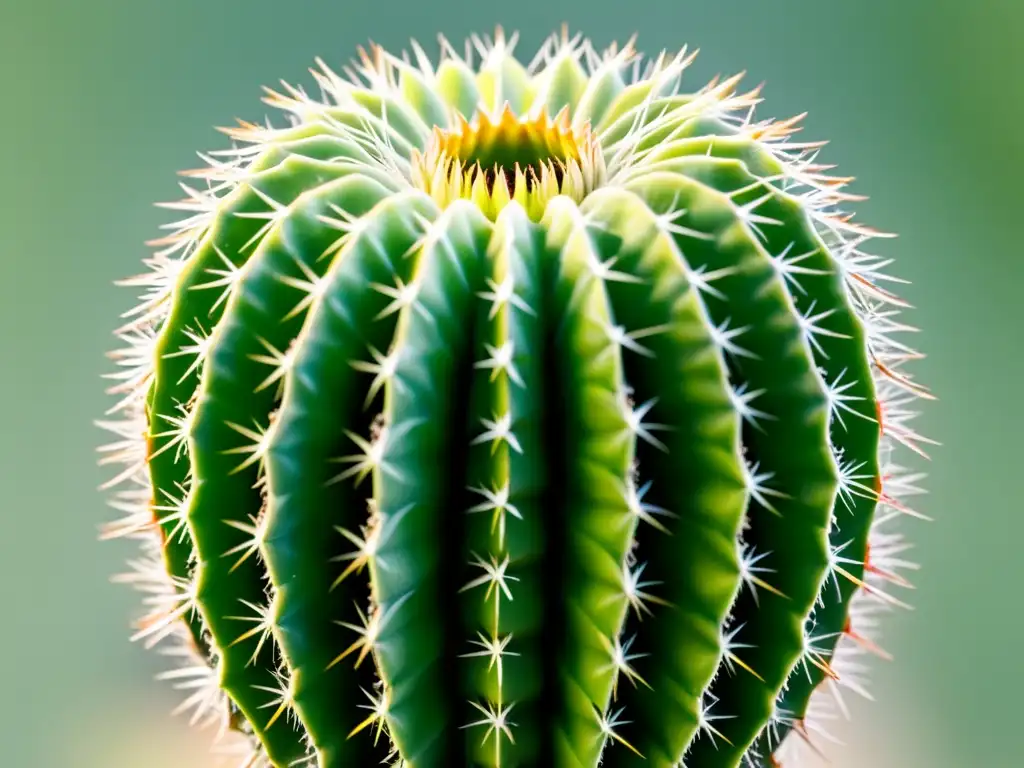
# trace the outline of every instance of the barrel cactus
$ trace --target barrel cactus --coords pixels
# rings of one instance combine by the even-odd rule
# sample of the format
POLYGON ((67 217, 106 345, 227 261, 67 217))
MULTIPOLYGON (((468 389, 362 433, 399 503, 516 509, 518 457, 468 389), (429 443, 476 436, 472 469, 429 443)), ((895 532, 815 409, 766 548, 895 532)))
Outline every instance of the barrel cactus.
POLYGON ((898 604, 907 563, 898 527, 918 479, 892 457, 899 445, 921 452, 910 401, 929 394, 902 370, 917 355, 899 339, 901 301, 883 285, 887 261, 864 250, 881 233, 855 222, 846 205, 857 198, 816 159, 820 145, 795 141, 798 120, 755 120, 759 90, 739 90, 740 76, 683 89, 688 52, 643 58, 630 43, 602 51, 564 32, 549 39, 529 66, 514 57, 515 39, 498 31, 431 59, 418 44, 400 57, 374 46, 339 73, 317 61, 318 95, 286 85, 265 95, 288 121, 225 128, 234 144, 186 175, 184 217, 155 242, 146 274, 128 281, 144 294, 118 333, 116 404, 103 424, 118 436, 103 460, 124 465, 109 484, 123 517, 105 530, 142 541, 142 553, 123 578, 142 589, 148 609, 135 635, 178 661, 164 677, 187 693, 182 708, 244 744, 246 766, 573 766, 787 766, 825 735, 832 706, 846 712, 845 691, 863 693, 864 655, 877 654, 877 615, 898 604))

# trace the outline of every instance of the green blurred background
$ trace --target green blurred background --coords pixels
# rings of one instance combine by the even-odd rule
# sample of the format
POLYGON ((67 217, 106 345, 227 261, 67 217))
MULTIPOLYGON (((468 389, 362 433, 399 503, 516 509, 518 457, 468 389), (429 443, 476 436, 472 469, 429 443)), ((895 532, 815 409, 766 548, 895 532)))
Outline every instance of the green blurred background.
POLYGON ((1021 0, 697 1, 519 0, 510 3, 400 0, 372 3, 253 0, 177 0, 173 3, 104 0, 0 0, 0 139, 5 153, 0 186, 0 403, 0 485, 6 493, 0 537, 0 741, 4 768, 197 768, 208 765, 205 738, 165 715, 174 698, 151 678, 160 662, 125 639, 136 596, 107 582, 129 549, 96 541, 97 527, 106 517, 92 450, 102 436, 90 424, 107 404, 99 377, 116 319, 133 298, 111 282, 133 272, 163 217, 149 202, 176 197, 174 171, 195 165, 194 150, 225 146, 211 126, 264 115, 257 88, 283 78, 308 84, 306 68, 317 54, 339 65, 366 39, 401 48, 411 35, 430 43, 439 31, 456 40, 473 31, 521 29, 524 56, 564 20, 602 46, 637 31, 646 52, 688 43, 703 49, 690 82, 746 68, 752 83, 768 81, 763 117, 809 111, 806 136, 833 140, 824 157, 858 178, 857 191, 872 195, 862 218, 902 236, 884 251, 897 259, 929 359, 917 369, 942 398, 926 412, 921 428, 946 445, 935 452, 927 508, 938 522, 916 526, 921 572, 915 610, 889 624, 889 644, 899 661, 876 670, 876 705, 857 705, 854 727, 838 727, 850 745, 834 752, 836 766, 1021 766, 1018 725, 1022 697, 1020 584, 1024 579, 1017 437, 1021 432, 1022 329, 1021 314, 1024 165, 1024 4, 1021 0))

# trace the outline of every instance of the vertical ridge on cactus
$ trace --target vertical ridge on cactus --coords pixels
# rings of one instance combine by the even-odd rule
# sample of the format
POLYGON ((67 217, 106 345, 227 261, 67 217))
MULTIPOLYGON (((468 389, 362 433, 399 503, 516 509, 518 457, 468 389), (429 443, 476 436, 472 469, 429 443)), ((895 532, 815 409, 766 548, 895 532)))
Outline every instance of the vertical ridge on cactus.
POLYGON ((179 662, 162 677, 186 693, 180 710, 242 743, 245 766, 512 766, 724 768, 798 765, 827 735, 832 708, 847 715, 846 692, 866 695, 864 655, 879 655, 877 615, 901 603, 908 563, 900 527, 921 477, 900 465, 901 450, 923 453, 911 401, 931 395, 904 370, 919 355, 903 342, 902 301, 885 287, 887 260, 866 250, 882 234, 855 222, 847 206, 859 199, 817 159, 821 144, 795 141, 799 120, 755 120, 760 91, 739 91, 739 76, 684 90, 688 51, 646 59, 629 43, 600 52, 580 36, 554 35, 527 66, 515 58, 516 39, 498 31, 457 51, 444 39, 436 63, 416 44, 402 57, 373 46, 339 74, 317 60, 318 97, 287 84, 264 99, 288 117, 283 127, 245 123, 226 130, 233 147, 201 156, 207 167, 187 173, 181 219, 153 244, 148 273, 127 281, 144 295, 121 329, 104 462, 123 466, 107 485, 122 516, 104 536, 139 538, 143 552, 121 579, 142 589, 148 610, 134 635, 179 662))

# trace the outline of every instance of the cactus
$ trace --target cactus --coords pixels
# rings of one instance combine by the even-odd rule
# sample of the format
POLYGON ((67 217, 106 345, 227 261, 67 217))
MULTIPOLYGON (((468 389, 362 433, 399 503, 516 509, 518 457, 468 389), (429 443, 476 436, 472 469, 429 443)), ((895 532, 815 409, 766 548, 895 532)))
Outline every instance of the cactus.
POLYGON ((121 517, 106 534, 140 539, 144 551, 122 578, 144 590, 148 610, 135 636, 181 662, 163 676, 188 693, 181 709, 240 738, 248 765, 345 767, 387 762, 412 768, 546 766, 788 766, 822 735, 832 701, 845 711, 843 691, 863 692, 863 655, 876 653, 876 615, 900 602, 905 545, 897 529, 917 477, 894 463, 893 448, 923 449, 908 403, 929 393, 902 370, 917 355, 898 339, 902 301, 881 285, 887 261, 863 250, 880 233, 855 222, 845 207, 857 198, 816 159, 820 145, 795 141, 799 120, 754 120, 760 90, 739 91, 740 75, 683 90, 688 51, 644 59, 630 43, 599 52, 579 36, 553 35, 528 67, 514 58, 515 36, 473 37, 461 54, 444 40, 436 65, 418 45, 402 58, 373 46, 339 74, 317 60, 318 98, 287 84, 264 99, 289 117, 283 127, 245 123, 226 130, 233 148, 208 154, 174 207, 187 215, 156 242, 145 275, 128 281, 144 293, 118 334, 116 403, 104 425, 118 436, 103 460, 124 465, 110 483, 121 517))

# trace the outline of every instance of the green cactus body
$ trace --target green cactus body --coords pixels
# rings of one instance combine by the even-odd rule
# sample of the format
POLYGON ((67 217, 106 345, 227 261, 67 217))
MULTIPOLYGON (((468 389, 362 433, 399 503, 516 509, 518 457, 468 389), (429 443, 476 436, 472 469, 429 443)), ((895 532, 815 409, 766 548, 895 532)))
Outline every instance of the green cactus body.
POLYGON ((879 286, 885 261, 862 250, 879 233, 854 223, 841 207, 854 198, 814 160, 818 145, 793 142, 796 121, 753 121, 758 94, 737 92, 738 77, 682 92, 685 52, 644 62, 631 45, 599 53, 579 37, 554 36, 527 68, 500 31, 457 54, 445 41, 436 67, 417 45, 411 62, 375 48, 341 76, 320 65, 321 101, 291 87, 266 99, 290 116, 290 126, 229 128, 235 148, 209 157, 180 207, 189 216, 155 244, 142 303, 123 329, 109 460, 127 465, 111 482, 124 517, 108 533, 141 539, 144 553, 124 578, 148 593, 138 635, 182 660, 166 677, 185 690, 194 721, 225 723, 249 752, 246 765, 342 767, 387 762, 417 768, 538 766, 696 768, 786 765, 821 731, 830 694, 863 693, 860 655, 875 652, 874 613, 898 602, 904 545, 897 528, 916 480, 891 459, 897 444, 921 451, 907 402, 929 394, 900 370, 915 354, 896 338, 900 300, 879 286))

